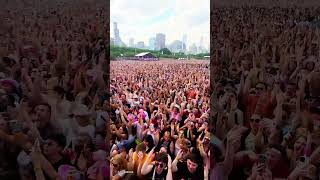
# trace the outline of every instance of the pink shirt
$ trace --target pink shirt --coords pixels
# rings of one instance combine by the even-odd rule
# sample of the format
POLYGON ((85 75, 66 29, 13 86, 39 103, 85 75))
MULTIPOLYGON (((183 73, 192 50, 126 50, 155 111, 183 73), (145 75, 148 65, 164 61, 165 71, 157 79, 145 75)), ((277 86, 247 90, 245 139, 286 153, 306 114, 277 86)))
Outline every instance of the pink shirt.
POLYGON ((171 112, 170 119, 177 119, 175 120, 180 121, 181 119, 180 113, 177 113, 171 112))

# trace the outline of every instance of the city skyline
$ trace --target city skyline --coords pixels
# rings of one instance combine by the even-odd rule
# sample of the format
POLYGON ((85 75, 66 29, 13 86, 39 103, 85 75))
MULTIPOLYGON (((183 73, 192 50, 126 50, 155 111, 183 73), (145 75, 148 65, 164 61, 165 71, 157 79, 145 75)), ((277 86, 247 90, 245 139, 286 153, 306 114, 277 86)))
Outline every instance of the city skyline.
POLYGON ((177 39, 172 42, 166 42, 166 35, 162 33, 157 33, 155 37, 150 37, 148 43, 143 42, 145 41, 140 41, 136 43, 134 43, 134 38, 129 38, 129 42, 127 43, 123 42, 119 34, 119 30, 117 27, 117 22, 114 22, 114 38, 110 37, 113 45, 131 47, 147 49, 152 50, 159 50, 165 48, 167 48, 173 52, 181 52, 189 54, 192 53, 206 53, 210 51, 208 50, 204 44, 204 39, 202 35, 199 43, 191 43, 188 48, 187 40, 187 35, 183 33, 182 39, 177 39))
MULTIPOLYGON (((210 27, 210 13, 209 0, 199 0, 196 4, 194 0, 171 0, 157 1, 135 0, 130 1, 118 0, 111 0, 111 17, 111 22, 117 22, 120 36, 122 41, 127 45, 132 37, 136 42, 143 41, 145 46, 149 46, 150 39, 157 36, 156 34, 161 33, 166 36, 165 45, 168 46, 177 40, 184 41, 183 37, 186 36, 187 40, 186 46, 187 48, 194 43, 199 46, 200 45, 201 37, 203 37, 203 44, 204 48, 209 49, 210 33, 209 35, 210 27)), ((113 23, 111 23, 110 30, 111 37, 114 38, 114 30, 113 23)))

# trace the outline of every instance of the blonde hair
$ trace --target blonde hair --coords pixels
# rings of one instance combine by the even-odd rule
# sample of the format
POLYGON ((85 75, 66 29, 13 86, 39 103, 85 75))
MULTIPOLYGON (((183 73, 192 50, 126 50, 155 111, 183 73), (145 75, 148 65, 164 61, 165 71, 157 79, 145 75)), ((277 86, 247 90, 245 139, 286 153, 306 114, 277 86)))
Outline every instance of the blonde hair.
POLYGON ((115 155, 115 156, 111 158, 111 163, 117 164, 119 168, 119 169, 124 170, 128 169, 127 168, 127 165, 128 163, 126 159, 120 154, 119 154, 115 155))

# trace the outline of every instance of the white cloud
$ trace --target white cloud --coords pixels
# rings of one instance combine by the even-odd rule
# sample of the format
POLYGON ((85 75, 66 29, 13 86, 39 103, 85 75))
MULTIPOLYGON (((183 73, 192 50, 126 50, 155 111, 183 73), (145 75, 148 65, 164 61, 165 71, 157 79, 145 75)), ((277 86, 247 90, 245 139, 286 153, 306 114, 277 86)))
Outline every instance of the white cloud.
MULTIPOLYGON (((130 0, 132 1, 124 0, 111 0, 110 4, 111 8, 111 22, 118 22, 118 27, 120 31, 120 35, 124 42, 128 44, 129 38, 134 37, 135 42, 143 40, 147 45, 149 38, 155 36, 155 34, 160 32, 166 34, 166 44, 170 43, 174 40, 178 39, 182 39, 183 34, 187 34, 188 38, 188 46, 192 43, 199 44, 201 36, 203 36, 204 40, 203 44, 207 46, 209 44, 210 20, 210 0, 130 0), (168 12, 168 8, 172 11, 171 16, 167 17, 161 21, 160 17, 164 15, 164 12, 168 12), (149 23, 152 19, 157 18, 157 22, 149 23)), ((113 23, 110 24, 111 31, 111 35, 113 38, 113 23)))

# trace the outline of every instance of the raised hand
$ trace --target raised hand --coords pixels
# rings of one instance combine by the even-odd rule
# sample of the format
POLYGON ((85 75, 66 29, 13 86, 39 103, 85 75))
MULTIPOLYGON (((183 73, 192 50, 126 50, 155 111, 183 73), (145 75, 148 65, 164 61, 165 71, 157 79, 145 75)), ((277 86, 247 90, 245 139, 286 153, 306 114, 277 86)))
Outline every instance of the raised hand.
POLYGON ((259 175, 260 177, 259 172, 261 172, 264 168, 265 170, 265 164, 259 163, 255 163, 252 168, 251 178, 252 180, 256 180, 258 177, 259 175))
POLYGON ((133 157, 133 152, 134 152, 132 148, 129 150, 128 157, 129 155, 129 159, 132 159, 133 157))
POLYGON ((184 151, 180 150, 179 151, 177 154, 176 159, 179 160, 182 158, 183 152, 184 151))
MULTIPOLYGON (((142 152, 140 150, 137 155, 138 155, 138 158, 139 162, 142 162, 144 156, 142 152)), ((148 155, 149 155, 149 154, 148 153, 148 155)))
POLYGON ((243 133, 243 132, 247 130, 247 128, 239 126, 236 126, 232 128, 227 135, 227 141, 228 145, 234 147, 232 148, 238 149, 237 147, 241 146, 240 145, 241 136, 243 133))
POLYGON ((82 151, 78 159, 77 166, 80 168, 78 169, 85 170, 87 167, 87 161, 84 156, 82 151))
POLYGON ((284 94, 282 93, 278 93, 276 96, 277 105, 278 104, 283 104, 285 100, 284 94))
POLYGON ((295 179, 299 177, 300 176, 305 176, 309 174, 309 172, 307 168, 309 164, 307 163, 303 163, 305 164, 298 164, 294 170, 293 170, 289 176, 289 179, 295 179))
POLYGON ((173 129, 174 131, 175 125, 174 127, 174 123, 171 123, 170 127, 172 131, 173 129))
POLYGON ((168 153, 167 157, 168 155, 168 169, 171 169, 172 165, 172 160, 170 155, 168 153))
POLYGON ((39 140, 37 139, 34 144, 32 148, 31 155, 32 162, 33 162, 35 167, 37 167, 41 168, 41 153, 39 140))

